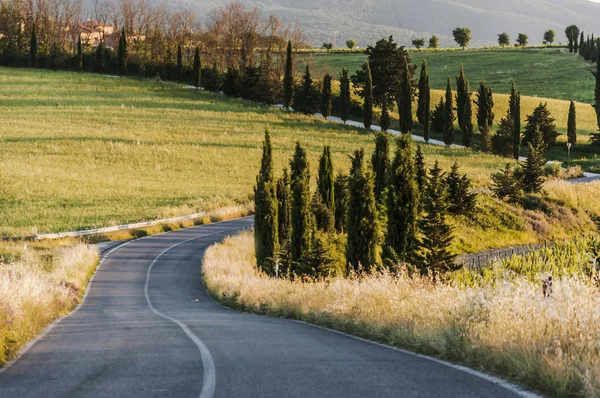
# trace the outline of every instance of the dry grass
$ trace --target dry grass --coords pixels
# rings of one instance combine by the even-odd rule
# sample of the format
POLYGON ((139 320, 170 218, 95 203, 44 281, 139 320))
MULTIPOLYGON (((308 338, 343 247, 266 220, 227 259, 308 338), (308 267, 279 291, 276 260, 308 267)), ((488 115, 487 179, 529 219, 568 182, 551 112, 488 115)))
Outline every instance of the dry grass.
POLYGON ((404 273, 397 275, 384 274, 304 283, 271 279, 259 273, 254 266, 253 241, 251 233, 246 233, 209 248, 203 264, 204 279, 211 294, 226 304, 244 310, 280 317, 299 319, 338 329, 381 342, 457 362, 503 376, 554 396, 598 396, 600 392, 599 340, 600 328, 600 293, 588 278, 574 276, 555 280, 553 296, 549 299, 542 299, 540 284, 519 276, 469 288, 456 284, 434 284, 430 279, 410 276, 404 273))
POLYGON ((88 282, 99 260, 98 251, 83 244, 72 247, 61 247, 73 243, 72 241, 30 243, 26 255, 22 243, 0 243, 1 260, 0 268, 0 365, 11 359, 21 347, 36 336, 49 324, 57 318, 71 311, 81 300, 88 282))

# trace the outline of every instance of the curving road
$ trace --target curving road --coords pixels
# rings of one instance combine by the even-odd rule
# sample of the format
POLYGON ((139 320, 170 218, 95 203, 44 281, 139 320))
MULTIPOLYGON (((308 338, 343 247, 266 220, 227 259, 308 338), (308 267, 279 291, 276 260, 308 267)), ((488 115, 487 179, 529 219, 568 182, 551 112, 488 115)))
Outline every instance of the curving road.
POLYGON ((202 286, 200 264, 206 248, 241 229, 250 227, 253 219, 247 218, 162 234, 135 241, 115 249, 106 256, 90 287, 85 303, 76 313, 64 319, 14 363, 0 373, 0 397, 326 397, 511 397, 528 395, 463 370, 434 361, 304 324, 231 311, 212 301, 202 286))

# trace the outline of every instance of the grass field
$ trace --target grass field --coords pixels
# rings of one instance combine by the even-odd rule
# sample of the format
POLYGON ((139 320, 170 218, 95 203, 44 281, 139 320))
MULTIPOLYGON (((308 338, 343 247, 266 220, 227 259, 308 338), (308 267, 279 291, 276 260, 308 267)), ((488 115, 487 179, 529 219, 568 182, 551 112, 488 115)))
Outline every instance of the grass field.
MULTIPOLYGON (((329 143, 333 148, 335 166, 346 171, 349 167, 348 155, 363 145, 369 153, 373 148, 373 136, 361 130, 308 117, 288 114, 272 108, 187 89, 179 85, 160 82, 110 78, 96 75, 21 69, 0 69, 0 118, 2 122, 0 153, 0 233, 17 235, 98 227, 141 220, 168 217, 248 202, 259 166, 265 127, 271 129, 277 170, 286 167, 297 139, 307 146, 314 176, 322 146, 329 143)), ((505 160, 492 156, 428 146, 425 151, 429 164, 437 159, 447 168, 457 159, 479 187, 488 184, 490 175, 504 164, 505 160)))
MULTIPOLYGON (((511 81, 515 79, 522 95, 543 97, 584 102, 589 104, 593 103, 594 89, 594 79, 591 73, 594 66, 577 55, 569 54, 565 49, 514 49, 510 50, 457 51, 421 52, 411 51, 412 62, 420 66, 423 60, 427 60, 432 89, 445 89, 448 76, 455 86, 454 76, 458 74, 461 64, 464 64, 465 72, 473 88, 481 80, 486 80, 496 93, 510 93, 511 81)), ((297 57, 298 73, 303 72, 306 62, 310 63, 315 77, 320 77, 327 71, 338 76, 343 67, 349 68, 352 74, 366 62, 366 56, 362 54, 299 54, 297 57)))

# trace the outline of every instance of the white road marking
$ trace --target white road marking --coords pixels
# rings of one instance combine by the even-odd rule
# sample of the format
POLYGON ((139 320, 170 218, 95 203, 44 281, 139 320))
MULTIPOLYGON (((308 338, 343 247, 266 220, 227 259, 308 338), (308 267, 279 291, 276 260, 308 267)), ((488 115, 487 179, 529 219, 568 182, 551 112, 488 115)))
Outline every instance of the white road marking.
POLYGON ((238 227, 230 229, 196 237, 175 244, 166 249, 155 258, 147 270, 146 280, 144 288, 145 298, 148 306, 153 313, 162 318, 170 321, 178 325, 197 347, 201 355, 204 370, 203 379, 203 386, 199 398, 212 398, 216 385, 216 372, 213 359, 208 348, 189 328, 186 324, 176 319, 163 314, 154 308, 150 299, 148 291, 151 272, 154 266, 162 256, 171 250, 179 246, 192 241, 208 237, 233 231, 239 231, 244 227, 238 227))

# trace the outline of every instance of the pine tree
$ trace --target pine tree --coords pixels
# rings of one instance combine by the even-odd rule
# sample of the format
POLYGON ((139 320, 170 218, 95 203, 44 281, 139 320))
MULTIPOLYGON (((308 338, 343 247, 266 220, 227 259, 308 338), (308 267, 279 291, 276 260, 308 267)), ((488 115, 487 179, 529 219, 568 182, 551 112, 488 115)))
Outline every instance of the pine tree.
POLYGON ((37 61, 38 43, 36 27, 35 23, 32 24, 32 29, 30 42, 29 65, 29 66, 33 68, 37 67, 37 61))
POLYGON ((398 101, 398 107, 400 122, 400 131, 404 134, 410 134, 412 130, 412 92, 411 75, 406 57, 404 59, 404 66, 400 78, 400 87, 398 101))
POLYGON ((200 54, 200 48, 197 46, 195 49, 193 64, 194 82, 194 86, 197 88, 201 87, 202 68, 200 54))
POLYGON ((255 189, 255 246, 257 265, 259 268, 269 275, 273 275, 275 262, 279 251, 278 228, 278 208, 276 186, 273 173, 273 167, 272 150, 269 131, 266 131, 263 146, 263 152, 260 172, 257 178, 257 183, 255 189))
POLYGON ((348 185, 349 197, 347 225, 348 242, 346 252, 346 262, 356 270, 361 267, 368 271, 380 263, 379 230, 377 208, 374 193, 372 176, 366 169, 364 165, 364 150, 356 150, 351 160, 352 164, 348 185))
POLYGON ((319 94, 315 87, 312 79, 309 65, 307 65, 305 73, 302 80, 302 84, 298 87, 296 87, 294 94, 294 112, 301 113, 307 115, 314 115, 319 109, 319 105, 320 101, 319 94))
POLYGON ((431 129, 435 132, 439 133, 443 133, 444 129, 445 105, 444 98, 442 97, 439 102, 436 106, 432 114, 431 121, 431 129))
POLYGON ((491 135, 491 129, 493 125, 495 116, 493 111, 494 103, 493 93, 490 87, 485 82, 481 81, 479 91, 478 89, 476 103, 478 107, 477 119, 479 130, 482 135, 481 146, 483 150, 488 152, 492 150, 491 135))
POLYGON ((492 178, 493 183, 492 188, 493 193, 498 199, 503 200, 508 198, 509 201, 513 203, 517 203, 521 200, 523 195, 522 190, 522 183, 520 179, 513 170, 511 165, 509 162, 505 168, 500 171, 500 173, 493 175, 492 178))
POLYGON ((551 115, 546 103, 540 103, 534 110, 532 114, 527 117, 527 122, 523 142, 525 145, 532 141, 533 137, 539 132, 543 143, 546 147, 556 142, 559 133, 556 129, 555 120, 551 115))
POLYGON ((509 110, 513 125, 513 141, 512 145, 513 151, 513 156, 515 160, 518 160, 520 155, 521 139, 521 99, 520 94, 517 90, 516 86, 516 82, 513 80, 512 84, 511 95, 509 102, 509 110))
POLYGON ((319 174, 317 182, 319 195, 321 201, 333 215, 335 212, 334 171, 331 154, 331 150, 330 146, 325 146, 319 165, 319 174))
POLYGON ((576 145, 577 141, 577 137, 576 114, 576 109, 575 104, 571 99, 568 117, 568 133, 567 131, 568 138, 568 142, 572 145, 576 145))
POLYGON ((83 51, 81 39, 81 34, 78 35, 77 48, 77 60, 76 58, 77 66, 77 70, 81 72, 83 69, 83 51))
POLYGON ((287 168, 284 168, 282 177, 278 180, 277 185, 278 218, 278 237, 281 248, 288 246, 291 235, 291 190, 290 186, 291 182, 287 168))
POLYGON ((450 78, 448 78, 445 99, 444 110, 443 125, 444 143, 449 146, 453 144, 454 140, 454 121, 455 119, 453 107, 453 100, 452 89, 450 81, 450 78))
MULTIPOLYGON (((424 158, 420 144, 417 148, 415 159, 415 176, 417 184, 419 190, 420 198, 423 199, 423 197, 427 183, 427 170, 425 164, 424 158)), ((420 202, 420 206, 422 209, 422 199, 420 202)))
POLYGON ((372 79, 371 70, 368 61, 366 64, 366 79, 365 88, 363 94, 364 98, 363 109, 363 120, 365 129, 369 130, 371 128, 373 121, 373 83, 372 79))
POLYGON ((382 110, 380 122, 381 131, 386 133, 389 129, 391 124, 391 119, 390 117, 388 104, 386 98, 384 98, 382 108, 382 110))
POLYGON ((422 271, 425 272, 429 270, 442 273, 448 271, 452 271, 457 269, 455 262, 456 255, 449 250, 453 240, 452 229, 446 220, 448 204, 447 206, 446 190, 443 183, 444 176, 436 160, 434 168, 430 170, 430 174, 426 190, 424 205, 425 215, 423 219, 419 222, 422 235, 421 241, 419 247, 422 260, 422 271))
POLYGON ((284 105, 286 109, 289 109, 292 103, 294 92, 294 76, 293 53, 292 41, 288 41, 286 59, 284 79, 283 86, 283 91, 284 105))
POLYGON ((544 156, 545 145, 544 144, 541 132, 537 129, 528 145, 528 155, 524 165, 523 166, 523 188, 526 193, 537 193, 541 191, 544 181, 544 172, 543 167, 545 163, 544 156))
POLYGON ((475 210, 477 194, 471 190, 471 182, 466 175, 460 175, 458 163, 456 161, 452 167, 451 171, 445 179, 444 181, 447 187, 448 209, 449 213, 455 215, 472 215, 475 210))
POLYGON ((125 28, 123 27, 120 35, 118 49, 118 72, 119 76, 123 76, 126 74, 127 66, 127 41, 126 37, 125 28))
POLYGON ((328 73, 326 73, 323 79, 323 83, 321 99, 321 113, 325 119, 331 115, 332 105, 332 76, 328 73))
POLYGON ((340 93, 340 110, 341 118, 344 123, 345 124, 349 118, 350 106, 350 80, 348 74, 348 70, 345 68, 343 68, 342 73, 340 80, 340 86, 341 84, 340 93))
POLYGON ((412 139, 410 135, 405 134, 398 137, 396 154, 391 165, 389 187, 387 198, 388 219, 385 252, 388 259, 394 262, 410 259, 414 253, 415 246, 417 241, 417 218, 419 211, 419 190, 415 175, 415 168, 412 150, 412 139))
POLYGON ((348 202, 349 198, 348 187, 348 177, 340 172, 339 172, 335 179, 334 186, 335 210, 335 228, 337 232, 341 233, 345 231, 347 224, 348 202))
POLYGON ((389 158, 390 142, 390 137, 389 133, 382 132, 380 133, 376 133, 376 137, 375 150, 372 156, 372 163, 374 178, 374 190, 376 201, 380 204, 387 185, 387 176, 390 162, 389 158))
POLYGON ((492 152, 498 155, 508 157, 514 157, 514 151, 513 147, 514 143, 514 131, 515 131, 513 119, 511 117, 511 110, 509 109, 506 116, 500 121, 496 134, 492 136, 491 142, 492 146, 492 152))
POLYGON ((292 202, 291 218, 292 222, 291 249, 291 255, 293 264, 292 271, 299 275, 305 274, 308 270, 302 264, 311 251, 311 244, 314 234, 314 222, 311 210, 310 177, 310 171, 306 153, 298 141, 291 164, 292 182, 291 180, 292 202))

